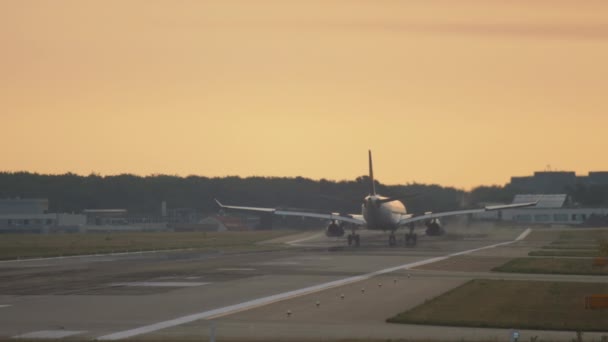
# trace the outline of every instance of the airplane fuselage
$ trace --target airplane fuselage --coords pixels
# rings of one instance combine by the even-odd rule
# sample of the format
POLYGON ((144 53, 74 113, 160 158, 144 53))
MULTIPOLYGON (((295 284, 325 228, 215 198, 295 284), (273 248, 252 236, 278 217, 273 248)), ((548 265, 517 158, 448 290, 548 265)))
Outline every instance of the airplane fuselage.
POLYGON ((362 214, 366 222, 367 228, 371 230, 385 230, 394 231, 399 227, 399 223, 403 215, 408 214, 403 203, 397 200, 382 203, 387 197, 376 195, 369 195, 364 200, 362 207, 362 214))

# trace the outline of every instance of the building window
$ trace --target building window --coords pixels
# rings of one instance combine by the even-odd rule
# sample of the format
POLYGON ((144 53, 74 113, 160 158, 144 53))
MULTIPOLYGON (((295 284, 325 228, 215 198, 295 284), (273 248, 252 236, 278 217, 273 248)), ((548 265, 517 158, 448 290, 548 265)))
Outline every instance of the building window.
POLYGON ((534 216, 534 220, 537 222, 546 222, 550 221, 550 216, 546 214, 538 214, 534 216))
POLYGON ((576 214, 572 214, 571 219, 573 221, 577 221, 577 215, 576 214))
POLYGON ((12 219, 8 219, 7 221, 7 225, 10 226, 14 225, 13 224, 13 220, 12 219))
POLYGON ((525 222, 531 222, 532 220, 532 216, 530 215, 517 215, 515 218, 516 221, 525 222))
POLYGON ((23 221, 24 226, 25 225, 29 225, 29 221, 30 220, 26 219, 24 220, 23 221))
POLYGON ((52 223, 52 219, 46 219, 46 225, 51 225, 52 223))
POLYGON ((568 220, 568 215, 566 214, 554 214, 553 216, 553 220, 557 222, 567 222, 568 220))

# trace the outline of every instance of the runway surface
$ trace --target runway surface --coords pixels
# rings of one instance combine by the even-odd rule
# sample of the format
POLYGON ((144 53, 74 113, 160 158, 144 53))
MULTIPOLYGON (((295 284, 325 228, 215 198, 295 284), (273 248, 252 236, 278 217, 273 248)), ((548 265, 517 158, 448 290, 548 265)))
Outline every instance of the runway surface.
MULTIPOLYGON (((386 248, 386 235, 369 231, 362 235, 363 245, 359 248, 346 247, 343 240, 329 239, 315 232, 291 237, 271 243, 290 243, 291 247, 276 251, 227 254, 220 252, 205 253, 186 251, 8 262, 0 264, 0 337, 61 337, 114 340, 132 337, 163 340, 184 339, 200 339, 208 335, 213 324, 218 339, 243 340, 308 340, 357 338, 407 338, 418 337, 449 340, 464 338, 483 340, 493 336, 505 339, 505 330, 498 329, 436 328, 383 323, 385 319, 434 297, 475 277, 519 279, 546 279, 570 281, 572 277, 489 273, 488 265, 523 254, 543 241, 526 240, 514 241, 518 236, 523 237, 521 228, 483 229, 462 227, 443 237, 421 237, 416 248, 386 248)), ((556 332, 545 335, 570 340, 573 334, 556 332)), ((578 277, 579 281, 598 281, 597 277, 578 277)))

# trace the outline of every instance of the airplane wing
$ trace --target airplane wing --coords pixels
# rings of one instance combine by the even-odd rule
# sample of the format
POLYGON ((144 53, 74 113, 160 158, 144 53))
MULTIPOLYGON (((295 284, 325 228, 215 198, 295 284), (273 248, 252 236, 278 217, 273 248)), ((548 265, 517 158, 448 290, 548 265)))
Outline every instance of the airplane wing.
POLYGON ((401 219, 398 225, 404 225, 415 222, 438 218, 450 216, 463 215, 479 213, 483 212, 526 207, 534 206, 539 202, 530 202, 526 203, 522 203, 505 205, 487 206, 483 208, 475 209, 452 211, 447 212, 431 213, 401 219))
POLYGON ((247 207, 243 206, 236 206, 224 205, 216 199, 216 203, 220 206, 221 209, 247 211, 272 214, 282 216, 289 216, 308 217, 320 219, 334 220, 359 225, 365 225, 366 223, 362 216, 363 215, 332 213, 320 213, 300 211, 285 210, 273 208, 247 207))

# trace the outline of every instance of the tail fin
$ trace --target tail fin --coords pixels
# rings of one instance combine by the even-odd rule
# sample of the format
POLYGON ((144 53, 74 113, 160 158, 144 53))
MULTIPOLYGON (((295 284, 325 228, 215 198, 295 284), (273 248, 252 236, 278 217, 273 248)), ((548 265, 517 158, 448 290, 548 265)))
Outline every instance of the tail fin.
POLYGON ((369 150, 369 170, 370 190, 370 195, 376 195, 375 184, 373 172, 373 168, 372 155, 371 150, 369 150))

